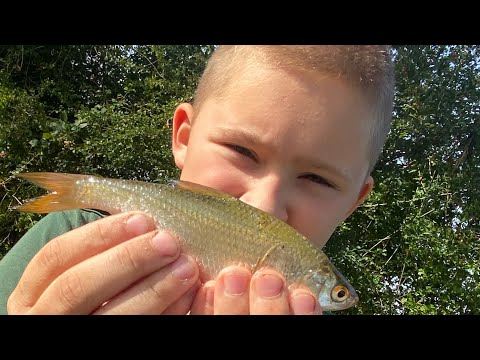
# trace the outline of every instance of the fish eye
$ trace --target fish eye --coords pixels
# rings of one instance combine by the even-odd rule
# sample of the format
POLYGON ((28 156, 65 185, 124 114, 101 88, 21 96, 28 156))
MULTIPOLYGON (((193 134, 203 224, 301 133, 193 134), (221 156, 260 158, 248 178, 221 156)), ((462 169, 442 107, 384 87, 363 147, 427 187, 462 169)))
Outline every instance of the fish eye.
POLYGON ((349 291, 348 290, 345 286, 341 285, 338 285, 334 287, 331 293, 332 300, 336 302, 341 302, 345 300, 346 300, 349 295, 349 291))

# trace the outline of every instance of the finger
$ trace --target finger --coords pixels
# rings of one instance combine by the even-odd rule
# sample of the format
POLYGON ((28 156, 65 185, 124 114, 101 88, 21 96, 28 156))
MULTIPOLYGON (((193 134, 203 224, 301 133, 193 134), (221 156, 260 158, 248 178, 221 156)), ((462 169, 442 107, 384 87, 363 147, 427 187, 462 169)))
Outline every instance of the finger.
POLYGON ((115 297, 94 313, 98 314, 160 314, 173 304, 193 286, 198 279, 199 270, 195 260, 189 256, 185 255, 181 255, 176 261, 169 265, 143 279, 129 289, 115 297))
POLYGON ((178 256, 180 252, 180 246, 172 235, 166 232, 158 232, 154 231, 127 241, 90 258, 78 264, 61 275, 46 289, 32 309, 32 313, 49 313, 55 304, 54 311, 64 314, 74 314, 91 313, 105 302, 126 289, 139 280, 173 262, 178 256))
POLYGON ((140 212, 129 212, 110 216, 93 222, 80 227, 51 240, 40 250, 28 265, 10 299, 12 306, 27 308, 32 307, 51 282, 68 269, 81 262, 114 246, 139 235, 156 229, 152 218, 140 212))
POLYGON ((249 285, 251 277, 251 272, 245 268, 240 266, 232 266, 224 269, 220 272, 217 278, 214 295, 214 314, 245 315, 249 313, 249 285))
POLYGON ((168 307, 162 314, 167 315, 186 315, 190 310, 195 297, 197 293, 201 287, 201 283, 198 279, 197 282, 184 294, 174 303, 168 307))
POLYGON ((194 300, 190 314, 193 315, 214 315, 214 300, 215 284, 216 284, 214 280, 210 280, 203 285, 198 291, 194 300))
POLYGON ((282 275, 275 271, 270 269, 261 269, 255 273, 252 279, 250 287, 250 314, 266 315, 275 314, 290 314, 288 291, 285 284, 285 280, 282 275))
POLYGON ((299 288, 292 291, 290 297, 290 304, 293 314, 298 315, 318 315, 322 314, 320 306, 317 300, 313 294, 309 290, 299 288))

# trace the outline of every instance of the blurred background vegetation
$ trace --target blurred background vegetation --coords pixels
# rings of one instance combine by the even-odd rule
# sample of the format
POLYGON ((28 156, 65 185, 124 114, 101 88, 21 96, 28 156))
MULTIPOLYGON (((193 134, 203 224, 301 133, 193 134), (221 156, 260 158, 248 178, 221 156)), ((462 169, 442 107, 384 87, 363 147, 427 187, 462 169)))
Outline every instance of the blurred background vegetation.
MULTIPOLYGON (((393 126, 383 154, 374 172, 376 186, 371 197, 334 235, 324 250, 358 290, 361 300, 358 306, 342 313, 351 314, 480 314, 480 153, 480 55, 478 46, 398 46, 394 47, 396 65, 397 89, 393 126)), ((0 259, 41 216, 12 211, 12 206, 45 192, 14 177, 21 171, 54 171, 91 174, 148 181, 161 181, 179 176, 170 152, 171 118, 178 102, 191 100, 196 84, 214 46, 1 46, 0 54, 0 259)))

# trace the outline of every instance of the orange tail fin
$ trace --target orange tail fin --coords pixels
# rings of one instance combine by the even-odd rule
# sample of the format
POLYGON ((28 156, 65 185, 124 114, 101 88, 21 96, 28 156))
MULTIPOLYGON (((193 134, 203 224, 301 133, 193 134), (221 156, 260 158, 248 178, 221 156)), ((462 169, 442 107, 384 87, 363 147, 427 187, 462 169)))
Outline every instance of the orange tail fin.
POLYGON ((74 195, 75 182, 88 176, 84 175, 80 175, 59 173, 42 172, 21 173, 18 176, 30 182, 51 192, 51 193, 31 200, 15 208, 23 212, 45 213, 73 209, 81 207, 74 195))

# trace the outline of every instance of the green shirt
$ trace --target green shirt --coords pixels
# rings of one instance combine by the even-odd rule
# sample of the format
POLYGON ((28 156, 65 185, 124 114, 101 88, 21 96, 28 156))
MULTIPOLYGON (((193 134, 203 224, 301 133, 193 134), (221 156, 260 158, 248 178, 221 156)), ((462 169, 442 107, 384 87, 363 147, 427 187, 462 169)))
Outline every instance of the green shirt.
POLYGON ((49 214, 43 218, 26 233, 2 259, 0 263, 0 314, 7 314, 7 310, 6 306, 9 297, 15 288, 28 264, 34 256, 47 242, 56 237, 71 230, 106 216, 96 210, 68 210, 49 214))

